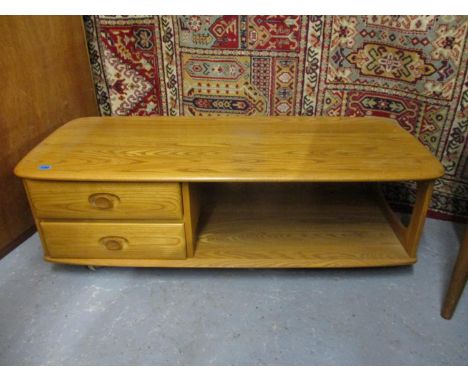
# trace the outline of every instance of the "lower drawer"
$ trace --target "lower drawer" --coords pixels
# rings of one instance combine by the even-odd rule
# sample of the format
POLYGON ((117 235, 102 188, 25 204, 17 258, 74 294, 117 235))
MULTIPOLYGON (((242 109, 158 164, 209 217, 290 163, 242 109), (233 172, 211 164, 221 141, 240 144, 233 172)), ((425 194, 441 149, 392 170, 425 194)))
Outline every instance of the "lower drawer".
POLYGON ((56 258, 116 259, 184 259, 186 255, 186 243, 183 223, 153 224, 154 223, 94 222, 45 222, 40 223, 49 257, 56 258))

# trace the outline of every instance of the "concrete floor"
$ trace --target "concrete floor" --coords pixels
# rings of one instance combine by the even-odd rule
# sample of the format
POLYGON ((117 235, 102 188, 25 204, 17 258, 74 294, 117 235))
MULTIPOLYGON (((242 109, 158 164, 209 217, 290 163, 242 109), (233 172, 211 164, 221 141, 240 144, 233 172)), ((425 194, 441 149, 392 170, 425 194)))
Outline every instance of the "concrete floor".
POLYGON ((439 314, 442 300, 456 255, 463 228, 459 225, 428 219, 421 244, 418 263, 414 267, 350 270, 195 270, 99 268, 95 273, 83 267, 52 265, 41 260, 42 250, 36 234, 0 262, 0 364, 5 365, 241 365, 468 365, 468 291, 462 298, 452 321, 443 320, 439 314))

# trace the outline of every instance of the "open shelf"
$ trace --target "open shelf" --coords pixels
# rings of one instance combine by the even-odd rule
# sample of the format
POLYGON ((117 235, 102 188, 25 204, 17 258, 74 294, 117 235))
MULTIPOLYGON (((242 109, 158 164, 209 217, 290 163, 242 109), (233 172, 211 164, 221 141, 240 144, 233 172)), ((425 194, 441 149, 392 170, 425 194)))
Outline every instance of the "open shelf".
POLYGON ((415 263, 415 259, 409 256, 398 239, 380 207, 376 193, 372 188, 364 184, 310 184, 298 183, 290 184, 219 183, 202 185, 201 190, 201 209, 194 257, 184 262, 200 262, 210 267, 354 267, 402 265, 415 263))

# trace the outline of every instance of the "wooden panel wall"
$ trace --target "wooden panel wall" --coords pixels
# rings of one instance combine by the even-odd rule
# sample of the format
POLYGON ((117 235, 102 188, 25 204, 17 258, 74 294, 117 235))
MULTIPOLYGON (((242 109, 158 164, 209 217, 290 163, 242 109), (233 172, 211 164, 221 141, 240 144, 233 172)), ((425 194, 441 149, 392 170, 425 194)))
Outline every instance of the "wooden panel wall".
POLYGON ((34 224, 21 181, 13 175, 13 168, 24 155, 56 128, 71 119, 82 116, 98 115, 83 29, 81 16, 0 16, 0 23, 0 181, 0 258, 34 232, 34 224))

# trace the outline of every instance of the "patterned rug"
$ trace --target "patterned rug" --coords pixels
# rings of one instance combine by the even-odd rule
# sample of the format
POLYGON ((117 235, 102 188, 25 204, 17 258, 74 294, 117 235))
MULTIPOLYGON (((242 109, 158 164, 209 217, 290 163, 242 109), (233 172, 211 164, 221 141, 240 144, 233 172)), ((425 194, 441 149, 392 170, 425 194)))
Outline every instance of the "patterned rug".
MULTIPOLYGON (((443 163, 446 173, 436 184, 431 206, 431 216, 468 221, 468 152, 466 145, 468 134, 468 83, 467 70, 468 52, 467 39, 468 17, 464 16, 154 16, 120 17, 84 16, 85 25, 98 102, 102 115, 190 115, 197 116, 253 114, 280 115, 378 116, 395 119, 402 127, 416 136, 443 163)), ((394 206, 410 206, 414 198, 414 184, 408 183, 387 185, 385 193, 394 206)))

